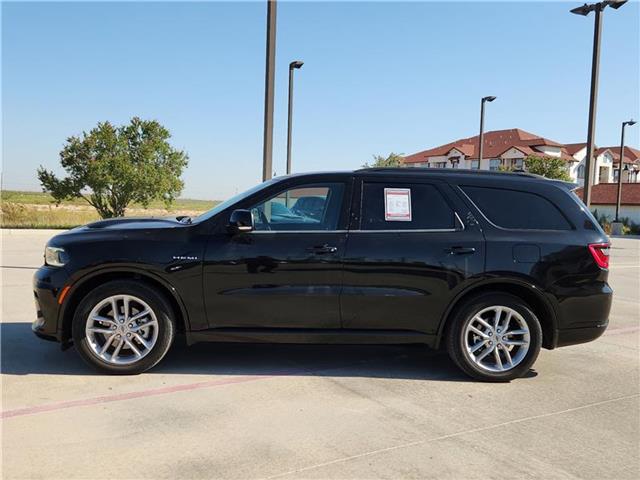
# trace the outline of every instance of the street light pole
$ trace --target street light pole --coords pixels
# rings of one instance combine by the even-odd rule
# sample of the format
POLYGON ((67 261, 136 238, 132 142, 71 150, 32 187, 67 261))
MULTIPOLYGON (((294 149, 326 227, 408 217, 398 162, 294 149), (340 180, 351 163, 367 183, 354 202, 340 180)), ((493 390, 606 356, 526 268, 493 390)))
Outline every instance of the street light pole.
POLYGON ((590 207, 591 201, 592 179, 595 175, 595 165, 593 159, 593 153, 595 149, 595 133, 599 72, 600 52, 600 41, 602 26, 602 12, 608 5, 617 10, 628 0, 606 0, 592 4, 584 4, 583 6, 572 9, 571 12, 578 15, 587 16, 591 11, 595 11, 591 77, 587 142, 587 149, 585 161, 585 173, 583 193, 583 201, 587 207, 590 207))
POLYGON ((593 154, 595 147, 595 140, 596 116, 599 73, 600 49, 600 43, 602 24, 602 11, 603 7, 598 6, 595 11, 594 31, 593 42, 592 65, 589 109, 587 143, 587 149, 585 163, 585 173, 583 195, 583 202, 589 208, 591 204, 592 179, 595 175, 595 163, 593 158, 593 154))
POLYGON ((275 67, 276 29, 276 15, 277 5, 276 0, 267 0, 267 27, 266 50, 265 92, 264 123, 263 152, 263 181, 269 180, 272 176, 273 131, 274 99, 275 67))
POLYGON ((619 222, 619 212, 621 204, 622 182, 623 169, 624 157, 624 151, 625 131, 625 127, 634 125, 636 123, 633 119, 622 123, 621 134, 621 140, 619 156, 618 180, 617 197, 616 203, 615 222, 619 222))
POLYGON ((286 173, 287 175, 291 173, 291 148, 292 126, 293 100, 293 92, 294 70, 299 69, 303 66, 303 61, 294 61, 289 64, 289 83, 288 106, 288 119, 287 142, 287 150, 286 173))
POLYGON ((498 97, 492 96, 486 96, 481 99, 480 124, 480 128, 478 144, 478 169, 482 168, 481 167, 481 163, 483 156, 483 147, 484 125, 484 108, 485 102, 492 102, 498 97))

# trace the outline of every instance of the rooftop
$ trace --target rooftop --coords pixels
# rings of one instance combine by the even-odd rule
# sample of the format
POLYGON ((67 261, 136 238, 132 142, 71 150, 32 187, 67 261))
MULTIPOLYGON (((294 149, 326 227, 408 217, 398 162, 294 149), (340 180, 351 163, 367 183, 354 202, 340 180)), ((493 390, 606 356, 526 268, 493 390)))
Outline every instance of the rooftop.
MULTIPOLYGON (((540 153, 531 149, 531 147, 538 146, 549 146, 563 148, 562 144, 517 128, 513 129, 491 131, 484 133, 483 140, 483 158, 494 158, 499 156, 508 150, 513 147, 517 147, 526 154, 531 154, 540 153)), ((456 149, 462 153, 468 158, 477 160, 478 156, 477 148, 479 134, 471 137, 460 139, 450 143, 437 147, 419 152, 405 157, 405 163, 413 163, 425 161, 427 157, 447 155, 452 149, 456 149)))
MULTIPOLYGON (((615 205, 617 200, 617 193, 618 183, 601 183, 592 186, 591 203, 597 205, 615 205)), ((636 205, 640 206, 640 183, 622 183, 622 194, 621 205, 636 205)), ((576 189, 576 193, 581 199, 583 194, 583 188, 576 189)))
MULTIPOLYGON (((569 161, 576 161, 572 156, 586 147, 586 142, 563 144, 516 128, 512 129, 491 131, 484 133, 483 145, 483 158, 497 158, 512 148, 516 148, 525 155, 545 155, 534 147, 560 147, 560 158, 569 161)), ((404 158, 405 163, 418 163, 425 162, 428 157, 448 156, 453 149, 457 150, 467 158, 473 160, 478 158, 477 146, 479 134, 471 137, 461 139, 433 148, 409 155, 404 158)), ((640 162, 640 150, 625 145, 625 163, 631 163, 640 162)), ((606 151, 611 152, 615 162, 619 162, 619 146, 595 148, 598 156, 606 151)))

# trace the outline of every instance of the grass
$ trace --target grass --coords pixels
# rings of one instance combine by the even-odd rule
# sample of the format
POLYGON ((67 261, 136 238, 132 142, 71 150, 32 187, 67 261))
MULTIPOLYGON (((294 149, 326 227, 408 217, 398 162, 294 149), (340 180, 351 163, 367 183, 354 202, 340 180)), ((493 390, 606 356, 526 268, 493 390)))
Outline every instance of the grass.
MULTIPOLYGON (((4 190, 1 194, 0 209, 0 228, 71 228, 101 219, 95 210, 82 199, 61 202, 59 207, 48 193, 4 190)), ((177 199, 168 211, 162 202, 154 202, 146 209, 138 204, 133 204, 127 209, 126 216, 154 216, 185 215, 193 216, 208 210, 220 202, 210 201, 187 199, 177 199)))
MULTIPOLYGON (((50 194, 42 192, 19 191, 11 190, 1 190, 1 197, 2 203, 6 202, 29 205, 40 205, 55 204, 55 201, 50 194)), ((190 199, 176 199, 172 206, 171 210, 189 210, 206 211, 216 205, 220 201, 214 201, 190 199)), ((85 200, 79 198, 77 199, 63 201, 61 205, 89 206, 85 200)), ((165 209, 165 204, 161 201, 152 201, 148 208, 151 209, 165 209)), ((128 208, 137 209, 145 208, 142 205, 134 203, 128 208)))

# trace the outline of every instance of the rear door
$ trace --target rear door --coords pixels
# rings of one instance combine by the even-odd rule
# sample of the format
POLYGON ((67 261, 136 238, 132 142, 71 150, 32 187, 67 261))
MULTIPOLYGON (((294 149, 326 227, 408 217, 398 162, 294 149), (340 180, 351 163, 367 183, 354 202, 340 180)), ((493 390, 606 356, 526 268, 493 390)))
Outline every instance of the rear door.
POLYGON ((349 232, 344 260, 344 280, 341 298, 342 326, 349 329, 391 329, 414 330, 432 334, 436 333, 444 311, 455 294, 482 274, 484 267, 485 246, 482 232, 465 205, 448 184, 439 181, 419 180, 408 182, 407 178, 385 179, 372 176, 359 180, 351 228, 349 232))

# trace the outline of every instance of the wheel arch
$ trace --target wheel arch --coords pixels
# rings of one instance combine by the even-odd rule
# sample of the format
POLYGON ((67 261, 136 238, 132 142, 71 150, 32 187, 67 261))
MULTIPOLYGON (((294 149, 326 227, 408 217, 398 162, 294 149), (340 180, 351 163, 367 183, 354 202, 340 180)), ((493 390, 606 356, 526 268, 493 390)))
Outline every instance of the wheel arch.
POLYGON ((525 301, 536 315, 540 322, 543 335, 543 341, 542 346, 547 349, 553 349, 557 342, 557 314, 555 308, 536 285, 519 279, 507 278, 499 278, 490 280, 471 286, 459 293, 449 305, 442 318, 438 331, 436 342, 438 348, 459 308, 472 297, 490 292, 509 293, 525 301))
POLYGON ((164 295, 172 308, 177 324, 177 333, 183 333, 189 330, 189 321, 187 311, 178 293, 174 287, 159 277, 149 272, 133 268, 111 268, 99 270, 83 276, 81 280, 73 284, 60 310, 58 321, 58 327, 63 347, 68 344, 72 336, 72 323, 75 312, 82 299, 92 290, 98 286, 110 281, 127 279, 139 281, 155 288, 164 295))

